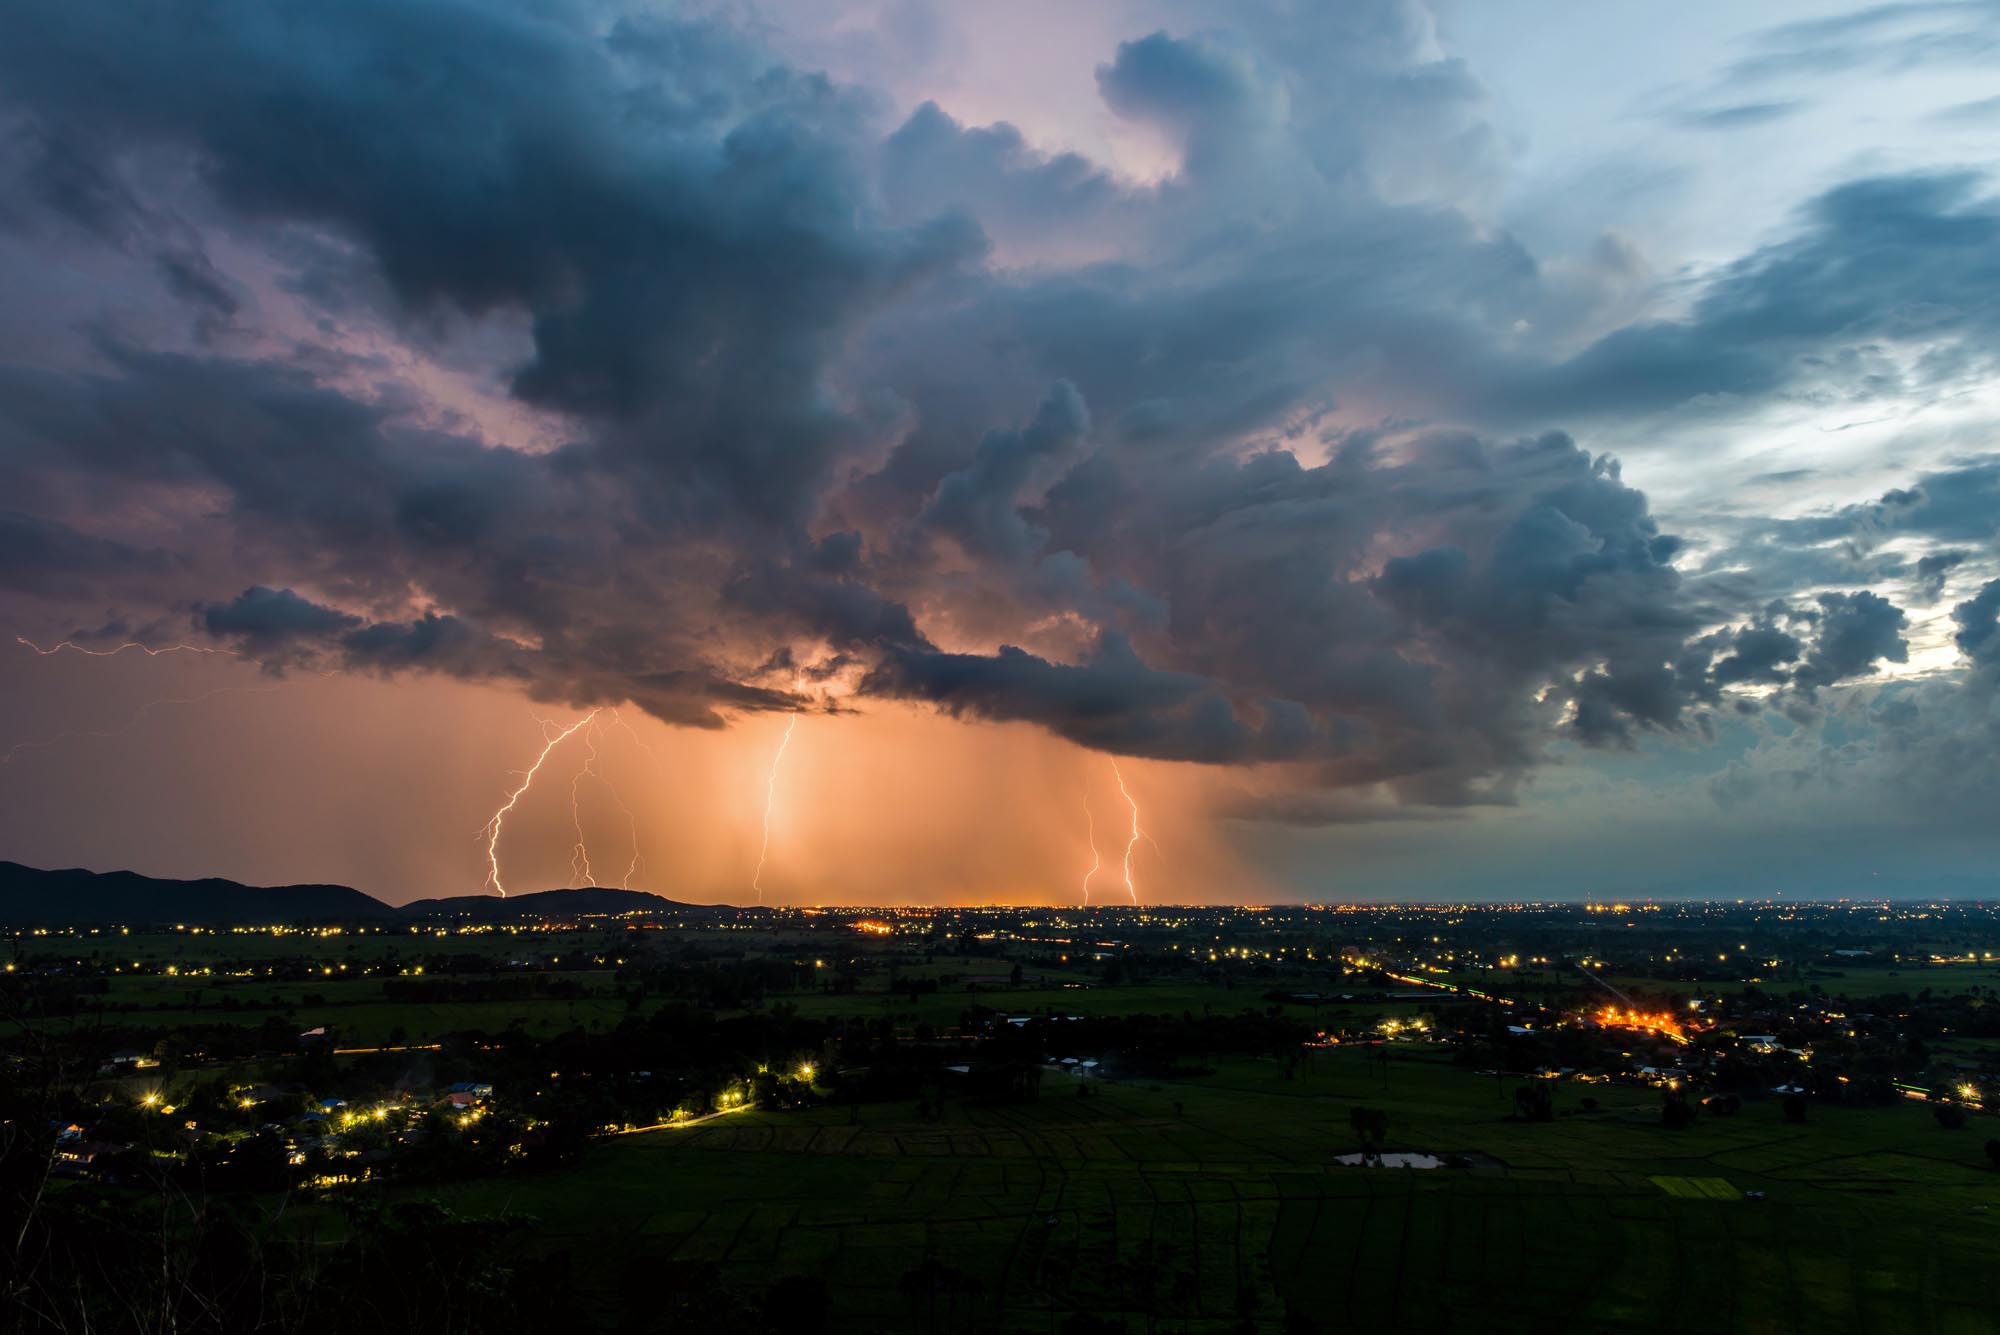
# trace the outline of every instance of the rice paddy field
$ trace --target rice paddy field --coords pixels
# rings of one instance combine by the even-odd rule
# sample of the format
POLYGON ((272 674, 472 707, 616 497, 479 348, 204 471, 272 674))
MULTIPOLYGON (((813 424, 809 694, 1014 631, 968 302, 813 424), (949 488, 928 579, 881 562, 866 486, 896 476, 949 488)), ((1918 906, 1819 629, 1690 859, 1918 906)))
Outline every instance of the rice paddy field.
POLYGON ((1002 1106, 948 1102, 937 1120, 896 1104, 740 1115, 598 1143, 574 1174, 472 1182, 444 1194, 458 1209, 522 1212, 538 1220, 521 1245, 538 1254, 564 1254, 588 1286, 609 1294, 623 1275, 680 1263, 714 1265, 726 1282, 754 1288, 791 1274, 834 1280, 836 1330, 1058 1331, 1078 1314, 1138 1331, 1254 1331, 1915 1332, 1979 1335, 1996 1330, 2000 1181, 1981 1148, 1994 1123, 1945 1132, 1919 1104, 1864 1110, 1814 1108, 1806 1125, 1788 1125, 1768 1103, 1668 1131, 1650 1089, 1559 1084, 1554 1123, 1507 1121, 1512 1085, 1451 1067, 1432 1049, 1405 1047, 1384 1067, 1351 1051, 1321 1050, 1290 1076, 1275 1062, 1236 1060, 1195 1081, 1097 1085, 1081 1098, 1071 1077, 1049 1074, 1036 1101, 1002 1106), (1450 1156, 1457 1165, 1432 1170, 1343 1167, 1334 1158, 1357 1148, 1348 1113, 1362 1104, 1389 1114, 1387 1147, 1450 1156))
MULTIPOLYGON (((459 1031, 499 1032, 514 1024, 533 1036, 613 1028, 629 1011, 615 988, 616 970, 632 945, 619 930, 462 933, 376 931, 320 934, 91 932, 35 941, 33 947, 96 966, 132 968, 104 979, 105 992, 87 997, 92 1010, 77 1023, 107 1028, 156 1029, 186 1024, 260 1025, 272 1015, 285 1015, 301 1029, 329 1025, 345 1047, 432 1043, 459 1031), (552 977, 581 996, 427 1003, 389 998, 381 965, 415 968, 432 953, 458 959, 452 978, 468 982, 501 978, 514 961, 531 960, 563 966, 552 977)), ((988 1005, 1014 1014, 1173 1015, 1233 1014, 1246 1007, 1263 1009, 1270 982, 1234 986, 1205 981, 1145 981, 1106 986, 1092 966, 1037 966, 1028 987, 1005 987, 1008 961, 975 960, 877 969, 850 992, 819 988, 772 992, 766 1000, 810 1018, 891 1020, 902 1030, 955 1027, 968 1008, 988 1005), (892 980, 937 980, 938 989, 913 995, 892 989, 892 980)), ((721 929, 676 931, 675 941, 789 962, 808 958, 829 944, 779 933, 721 929)), ((1330 1007, 1284 1006, 1296 1018, 1331 1022, 1348 1013, 1330 1007)), ((1414 1002, 1376 1002, 1369 1014, 1409 1012, 1414 1002)), ((642 1014, 668 1002, 655 996, 644 1001, 642 1014)))
MULTIPOLYGON (((1766 1101, 1674 1131, 1661 1125, 1659 1092, 1639 1086, 1553 1081, 1554 1121, 1515 1120, 1518 1081, 1453 1066, 1449 1049, 1417 1040, 1373 1048, 1309 1048, 1298 1062, 1223 1058, 1180 1080, 1078 1082, 1050 1069, 1029 1102, 880 1103, 724 1114, 690 1125, 595 1140, 578 1168, 386 1192, 534 1222, 510 1235, 520 1266, 567 1266, 604 1325, 630 1309, 634 1289, 707 1272, 742 1294, 794 1275, 825 1280, 836 1331, 1129 1332, 1749 1332, 1961 1335, 2000 1331, 2000 1177, 1983 1150, 2000 1119, 1946 1131, 1921 1103, 1863 1110, 1815 1104, 1799 1126, 1766 1101), (1365 1106, 1387 1115, 1386 1149, 1442 1158, 1437 1169, 1343 1166, 1359 1147, 1349 1114, 1365 1106)), ((434 1043, 454 1032, 611 1030, 633 1012, 617 989, 622 935, 599 931, 283 937, 160 934, 75 941, 84 959, 128 951, 137 970, 111 976, 79 1023, 145 1031, 194 1023, 330 1025, 342 1048, 434 1043), (454 956, 454 979, 500 978, 518 958, 559 963, 568 995, 427 1002, 392 998, 383 962, 414 968, 430 951, 454 956)), ((914 965, 907 956, 838 986, 769 993, 763 1004, 830 1019, 890 1019, 903 1037, 954 1030, 967 1009, 988 1005, 1010 1014, 1217 1016, 1276 1008, 1317 1026, 1370 1025, 1447 1000, 1425 993, 1313 1008, 1270 999, 1310 978, 1109 980, 1095 963, 1031 964, 1024 987, 1003 986, 1009 961, 973 958, 914 965), (935 980, 913 996, 895 984, 935 980)), ((1994 971, 1976 966, 1848 970, 1840 986, 1898 991, 1985 989, 1994 971)), ((714 930, 716 955, 809 962, 825 938, 714 930)), ((1940 1035, 1937 1053, 1981 1063, 2000 1039, 1940 1035)), ((1496 975, 1457 980, 1502 992, 1496 975)), ((674 999, 645 995, 640 1016, 674 999)))

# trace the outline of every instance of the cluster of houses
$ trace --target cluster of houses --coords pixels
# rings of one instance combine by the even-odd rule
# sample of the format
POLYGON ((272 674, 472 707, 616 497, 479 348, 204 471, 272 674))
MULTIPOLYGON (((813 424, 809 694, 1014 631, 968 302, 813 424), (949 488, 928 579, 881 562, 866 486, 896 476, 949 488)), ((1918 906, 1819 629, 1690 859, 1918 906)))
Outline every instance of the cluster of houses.
MULTIPOLYGON (((378 1144, 360 1149, 349 1144, 357 1130, 379 1125, 394 1130, 396 1140, 414 1145, 427 1133, 417 1119, 436 1110, 464 1122, 482 1117, 494 1096, 494 1086, 481 1082, 458 1082, 435 1094, 404 1093, 360 1107, 338 1097, 316 1097, 300 1084, 261 1084, 237 1090, 233 1096, 240 1111, 260 1110, 270 1118, 255 1129, 282 1137, 290 1164, 305 1165, 313 1154, 357 1159, 365 1166, 390 1160, 394 1152, 378 1144)), ((53 1168, 63 1175, 78 1176, 138 1147, 137 1142, 106 1137, 81 1120, 57 1127, 53 1168)), ((209 1133, 191 1118, 176 1128, 170 1139, 192 1149, 209 1133)), ((139 1105, 147 1111, 172 1115, 179 1110, 155 1092, 142 1095, 139 1105)), ((114 1070, 133 1070, 132 1063, 118 1062, 114 1070)))

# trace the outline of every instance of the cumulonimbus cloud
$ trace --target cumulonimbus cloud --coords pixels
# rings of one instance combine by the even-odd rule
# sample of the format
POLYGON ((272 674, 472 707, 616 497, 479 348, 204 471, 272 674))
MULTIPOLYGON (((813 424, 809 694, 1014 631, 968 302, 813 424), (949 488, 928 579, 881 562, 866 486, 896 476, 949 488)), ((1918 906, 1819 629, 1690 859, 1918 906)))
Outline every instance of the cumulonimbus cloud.
MULTIPOLYGON (((925 105, 897 124, 874 96, 783 65, 724 25, 578 6, 222 1, 179 23, 134 4, 28 0, 14 12, 0 70, 19 227, 179 256, 159 300, 205 325, 180 340, 105 324, 84 365, 0 367, 0 482, 27 507, 0 522, 10 592, 48 605, 174 616, 268 664, 443 672, 588 704, 632 700, 671 723, 719 727, 737 713, 886 698, 1035 726, 1110 752, 1221 764, 1283 762, 1309 790, 1372 787, 1412 805, 1505 801, 1558 741, 1623 746, 1648 733, 1692 735, 1746 690, 1810 696, 1907 656, 1903 612, 1874 592, 1735 584, 1695 570, 1615 463, 1557 427, 1702 396, 1772 393, 1825 374, 1824 352, 1910 334, 1965 359, 1989 355, 1993 315, 1961 294, 1993 265, 1996 209, 1969 175, 1850 183, 1812 205, 1798 235, 1718 274, 1683 317, 1596 329, 1635 268, 1614 244, 1560 274, 1449 199, 1491 176, 1498 151, 1464 67, 1431 54, 1410 5, 1382 0, 1340 20, 1261 18, 1238 34, 1152 34, 1109 52, 1097 80, 1109 108, 1170 138, 1180 170, 1147 186, 925 105), (228 344, 259 319, 258 281, 436 366, 473 356, 496 398, 554 421, 561 442, 513 440, 427 402, 424 379, 297 329, 228 344), (264 276, 228 278, 179 217, 201 216, 264 276), (1421 179, 1407 169, 1411 142, 1451 144, 1421 179), (1838 261, 1859 240, 1878 260, 1861 276, 1838 261), (1884 297, 1915 291, 1923 310, 1890 318, 1884 297), (1348 78, 1328 79, 1312 59, 1337 49, 1348 78), (176 529, 163 496, 203 517, 176 529)), ((1871 519, 1961 541, 1992 536, 1973 477, 1933 477, 1871 519)), ((1824 540, 1773 524, 1775 550, 1824 540)), ((1985 652, 1976 613, 1959 644, 1985 652)))

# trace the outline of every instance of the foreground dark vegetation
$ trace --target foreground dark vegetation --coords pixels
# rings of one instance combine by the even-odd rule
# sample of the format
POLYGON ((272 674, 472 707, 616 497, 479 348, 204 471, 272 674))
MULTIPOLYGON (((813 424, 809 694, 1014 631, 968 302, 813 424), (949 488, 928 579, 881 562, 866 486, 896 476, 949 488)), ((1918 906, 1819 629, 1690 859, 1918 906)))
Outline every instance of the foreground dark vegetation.
POLYGON ((1600 1331, 1988 1330, 2000 1194, 2000 922, 1977 906, 1731 905, 1658 908, 848 912, 766 911, 491 924, 323 923, 252 931, 141 923, 24 930, 11 941, 0 1136, 8 1329, 44 1331, 1157 1331, 1512 1330, 1574 1323, 1600 1331))

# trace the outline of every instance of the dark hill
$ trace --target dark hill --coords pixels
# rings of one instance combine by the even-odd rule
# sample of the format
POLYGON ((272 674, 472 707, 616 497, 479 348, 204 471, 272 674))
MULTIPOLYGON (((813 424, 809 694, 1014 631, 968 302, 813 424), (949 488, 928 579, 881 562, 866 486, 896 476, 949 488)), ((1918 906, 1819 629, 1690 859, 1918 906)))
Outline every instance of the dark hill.
POLYGON ((476 895, 418 900, 401 907, 405 916, 482 923, 494 923, 566 919, 591 915, 644 914, 658 915, 705 911, 704 907, 685 904, 652 893, 609 887, 588 887, 513 894, 509 896, 476 895))
POLYGON ((397 910, 355 889, 336 885, 248 886, 220 878, 184 881, 153 878, 127 871, 97 873, 82 869, 42 870, 0 860, 0 923, 21 926, 120 925, 169 925, 231 926, 331 921, 363 921, 395 918, 397 910))

